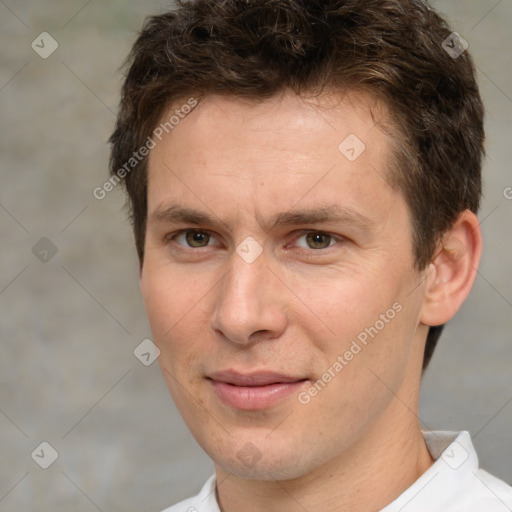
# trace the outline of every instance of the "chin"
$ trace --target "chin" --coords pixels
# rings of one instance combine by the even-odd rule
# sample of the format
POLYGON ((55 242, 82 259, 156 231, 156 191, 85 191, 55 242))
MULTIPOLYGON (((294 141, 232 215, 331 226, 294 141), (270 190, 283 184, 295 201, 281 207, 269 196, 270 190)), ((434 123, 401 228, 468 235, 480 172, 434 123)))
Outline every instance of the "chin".
POLYGON ((278 461, 266 460, 268 461, 258 463, 251 467, 237 461, 229 461, 217 463, 223 470, 237 477, 249 480, 272 481, 283 481, 292 480, 304 476, 307 472, 296 466, 292 467, 282 461, 278 461))
POLYGON ((300 447, 287 447, 287 450, 283 450, 284 446, 274 447, 267 445, 261 451, 249 440, 233 453, 232 446, 229 450, 219 450, 217 446, 212 450, 207 451, 208 455, 214 460, 215 464, 227 472, 243 479, 267 481, 277 481, 292 480, 304 476, 315 469, 315 463, 309 463, 300 447))

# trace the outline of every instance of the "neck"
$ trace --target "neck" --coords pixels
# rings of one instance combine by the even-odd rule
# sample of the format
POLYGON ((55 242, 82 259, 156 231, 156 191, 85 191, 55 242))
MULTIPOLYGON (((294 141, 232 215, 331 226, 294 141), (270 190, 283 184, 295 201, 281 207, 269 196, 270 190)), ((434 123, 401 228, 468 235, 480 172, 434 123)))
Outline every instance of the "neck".
POLYGON ((390 503, 411 485, 432 465, 433 461, 424 441, 417 418, 411 411, 417 410, 417 406, 410 409, 398 400, 393 399, 387 411, 348 451, 317 468, 311 473, 293 480, 267 481, 242 479, 225 471, 216 464, 216 472, 218 485, 217 498, 222 512, 235 512, 241 510, 248 512, 290 512, 300 510, 322 510, 326 512, 377 512, 390 503))

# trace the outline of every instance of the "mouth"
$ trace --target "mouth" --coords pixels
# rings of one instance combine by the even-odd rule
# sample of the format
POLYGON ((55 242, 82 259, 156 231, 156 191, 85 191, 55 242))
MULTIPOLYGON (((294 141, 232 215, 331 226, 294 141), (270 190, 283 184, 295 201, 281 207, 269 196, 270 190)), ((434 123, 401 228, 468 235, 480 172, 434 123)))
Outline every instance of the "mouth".
POLYGON ((273 372, 264 372, 242 373, 229 370, 228 371, 216 372, 207 377, 216 395, 226 406, 241 410, 262 410, 270 407, 298 392, 309 379, 302 377, 296 377, 273 372))

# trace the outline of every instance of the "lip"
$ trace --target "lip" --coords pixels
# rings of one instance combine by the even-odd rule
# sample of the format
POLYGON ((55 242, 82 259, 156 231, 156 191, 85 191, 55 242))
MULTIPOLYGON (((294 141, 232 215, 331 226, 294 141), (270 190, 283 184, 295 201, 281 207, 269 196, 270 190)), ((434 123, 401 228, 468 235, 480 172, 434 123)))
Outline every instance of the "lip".
POLYGON ((209 374, 208 378, 217 396, 227 405, 236 409, 245 410, 260 410, 269 408, 292 394, 297 393, 307 380, 303 377, 296 377, 274 372, 265 371, 246 373, 229 370, 209 374))

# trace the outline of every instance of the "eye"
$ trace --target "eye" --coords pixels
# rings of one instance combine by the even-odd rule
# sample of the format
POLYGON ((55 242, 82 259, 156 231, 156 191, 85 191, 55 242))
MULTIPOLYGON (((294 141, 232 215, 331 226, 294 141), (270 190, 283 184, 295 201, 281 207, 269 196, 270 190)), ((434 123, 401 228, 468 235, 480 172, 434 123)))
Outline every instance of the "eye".
POLYGON ((209 246, 212 237, 210 233, 206 231, 192 230, 186 230, 182 231, 171 237, 172 240, 176 241, 179 245, 192 248, 200 248, 209 246))
POLYGON ((305 240, 301 243, 296 243, 299 247, 307 249, 315 249, 313 250, 325 249, 337 243, 337 242, 333 236, 327 233, 321 232, 308 232, 297 238, 296 241, 305 240))

